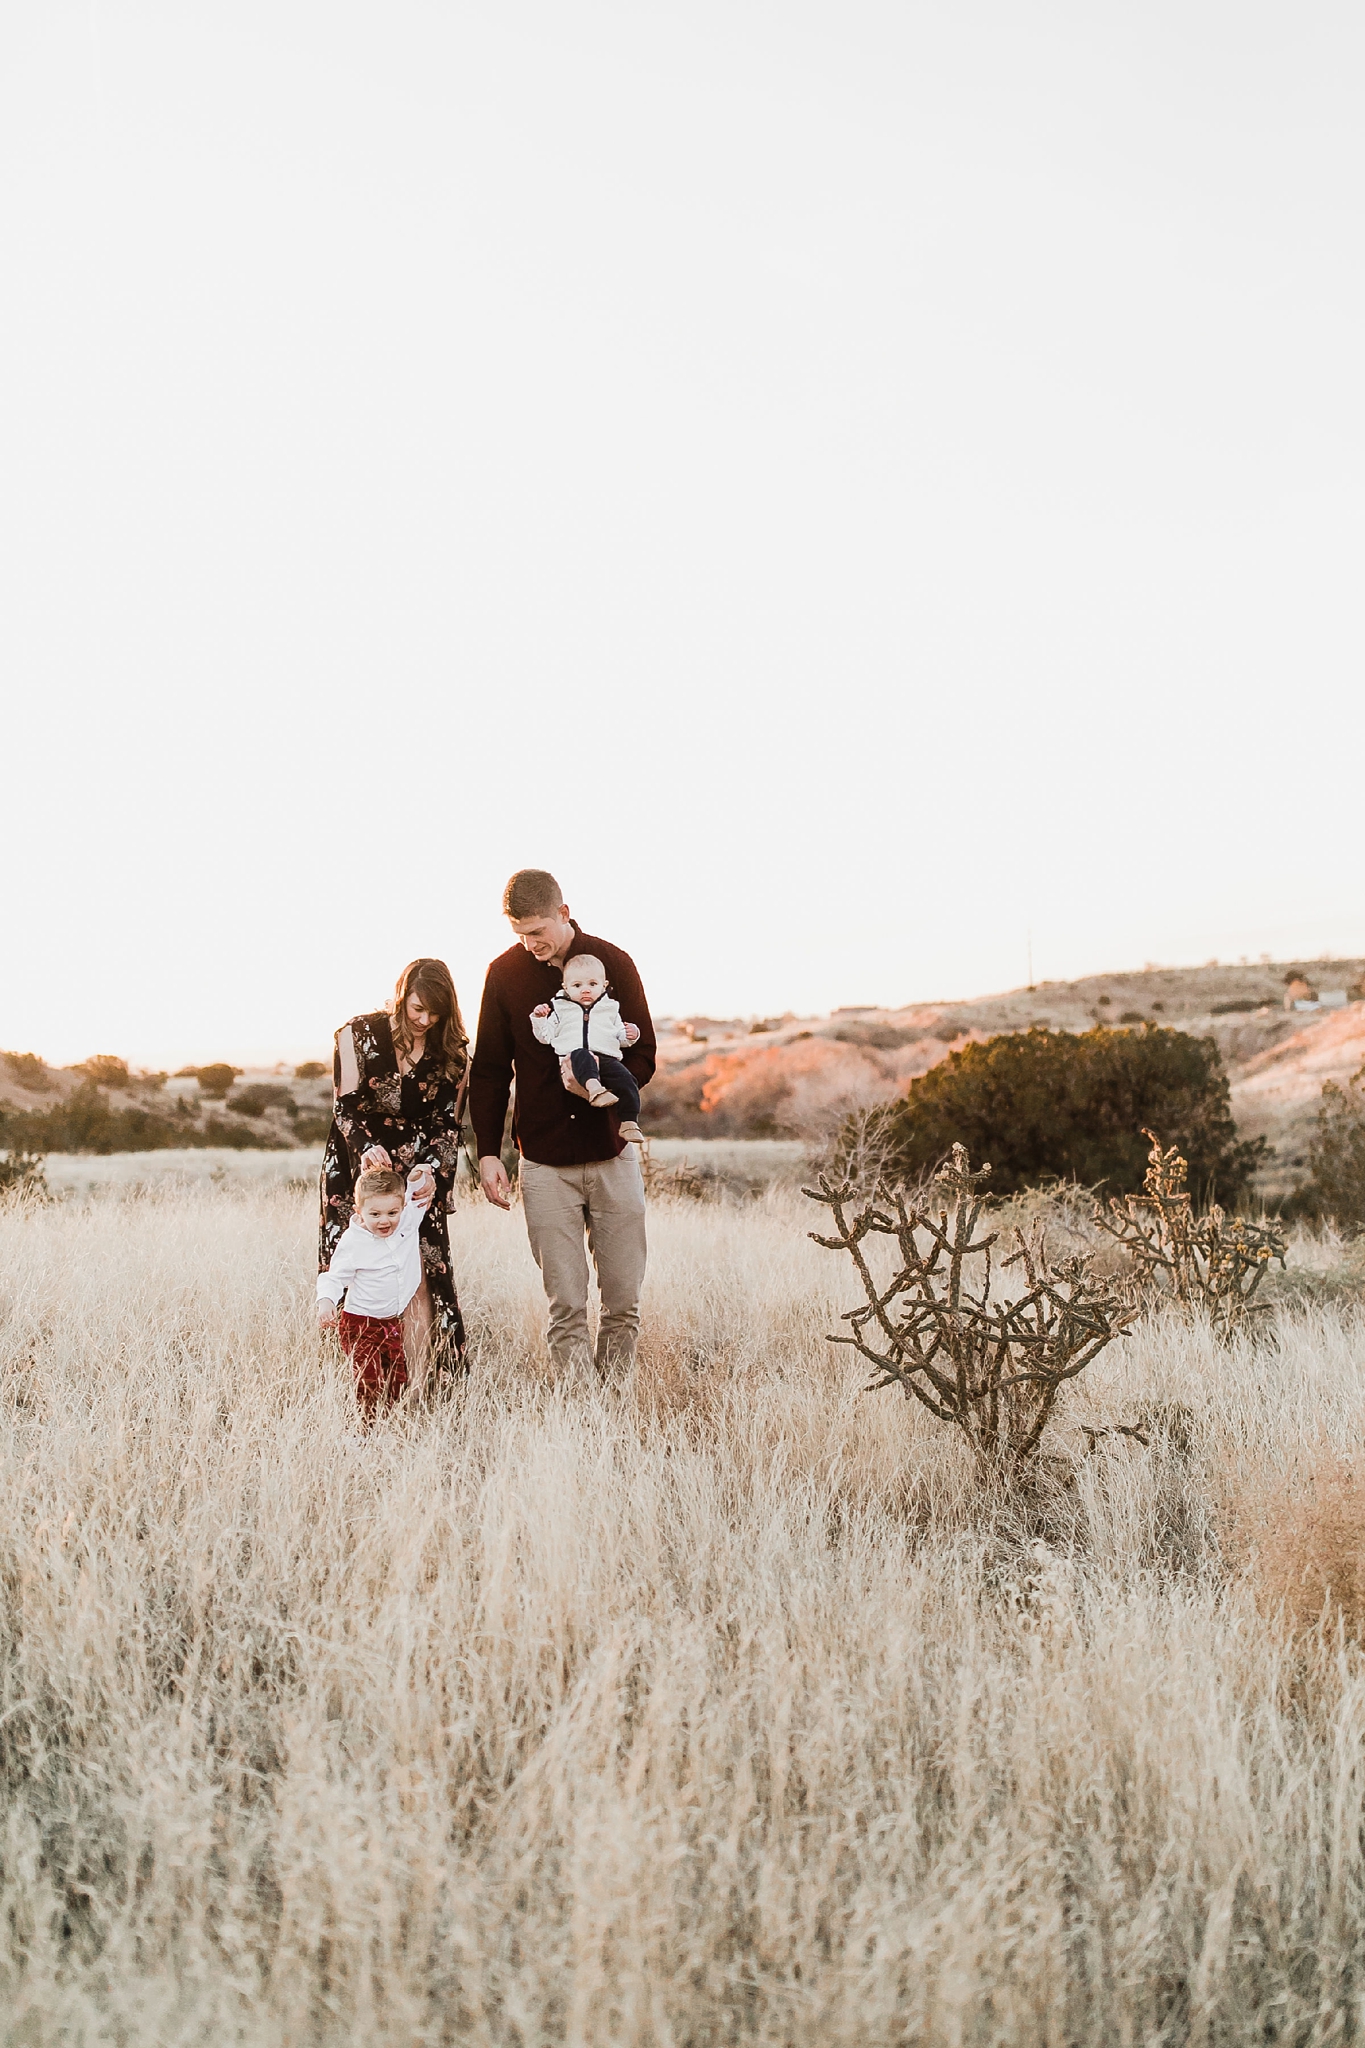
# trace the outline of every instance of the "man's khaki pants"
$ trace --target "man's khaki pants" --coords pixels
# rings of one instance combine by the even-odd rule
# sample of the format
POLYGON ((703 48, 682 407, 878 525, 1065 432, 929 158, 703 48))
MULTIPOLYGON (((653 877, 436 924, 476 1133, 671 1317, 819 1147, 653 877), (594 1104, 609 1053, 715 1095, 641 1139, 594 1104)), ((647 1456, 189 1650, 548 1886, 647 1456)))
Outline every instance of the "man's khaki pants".
POLYGON ((639 1298, 647 1261, 644 1188, 636 1147, 630 1146, 616 1159, 569 1166, 550 1166, 523 1158, 520 1164, 520 1189, 532 1253, 540 1269, 549 1304, 548 1343, 557 1374, 594 1363, 587 1318, 589 1283, 587 1249, 591 1250, 601 1297, 601 1317, 594 1364, 602 1378, 627 1370, 633 1363, 639 1326, 639 1298))

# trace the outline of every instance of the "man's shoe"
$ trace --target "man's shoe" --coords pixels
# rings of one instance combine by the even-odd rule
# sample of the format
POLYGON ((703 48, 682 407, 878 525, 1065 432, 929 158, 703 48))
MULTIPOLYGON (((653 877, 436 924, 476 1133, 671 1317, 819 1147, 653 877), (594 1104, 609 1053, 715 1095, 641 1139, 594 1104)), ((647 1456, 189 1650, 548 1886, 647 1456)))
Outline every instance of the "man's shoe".
POLYGON ((619 1127, 620 1136, 629 1143, 641 1144, 645 1142, 644 1135, 635 1121, 622 1121, 619 1127))

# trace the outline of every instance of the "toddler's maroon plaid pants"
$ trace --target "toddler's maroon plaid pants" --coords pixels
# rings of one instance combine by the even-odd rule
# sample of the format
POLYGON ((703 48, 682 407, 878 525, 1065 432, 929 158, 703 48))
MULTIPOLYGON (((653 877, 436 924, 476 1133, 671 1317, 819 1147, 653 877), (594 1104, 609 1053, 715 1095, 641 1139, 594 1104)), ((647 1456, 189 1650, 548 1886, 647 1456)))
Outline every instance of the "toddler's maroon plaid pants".
POLYGON ((342 1350, 354 1365, 356 1398, 367 1421, 373 1420, 380 1406, 392 1406, 407 1383, 402 1318, 381 1318, 352 1313, 342 1308, 339 1314, 339 1336, 342 1350))

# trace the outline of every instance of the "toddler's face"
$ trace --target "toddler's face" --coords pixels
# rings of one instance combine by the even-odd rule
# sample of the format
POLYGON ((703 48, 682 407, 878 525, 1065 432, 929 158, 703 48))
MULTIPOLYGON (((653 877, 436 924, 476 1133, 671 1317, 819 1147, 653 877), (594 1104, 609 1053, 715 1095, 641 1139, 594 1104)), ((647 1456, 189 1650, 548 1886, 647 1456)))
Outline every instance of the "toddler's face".
POLYGON ((357 1208, 357 1217, 362 1226, 376 1237, 385 1238, 393 1234, 401 1221, 404 1205, 403 1198, 397 1194, 370 1195, 357 1208))
POLYGON ((606 984, 603 976, 595 970, 574 968, 566 974, 564 984, 566 993, 575 1001, 588 1007, 605 993, 606 984))

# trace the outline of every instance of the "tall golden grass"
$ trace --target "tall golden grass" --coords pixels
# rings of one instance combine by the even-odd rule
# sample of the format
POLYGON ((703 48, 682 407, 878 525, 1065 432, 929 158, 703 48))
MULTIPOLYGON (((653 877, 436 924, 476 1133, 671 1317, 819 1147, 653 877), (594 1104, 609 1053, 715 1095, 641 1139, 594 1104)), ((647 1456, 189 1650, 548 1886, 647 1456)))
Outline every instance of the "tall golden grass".
POLYGON ((1365 1333, 1349 1307, 1293 1310, 1278 1349, 1220 1348, 1173 1322, 1117 1345, 1076 1391, 1063 1428, 1079 1459, 1056 1516, 1006 1529, 979 1514, 962 1454, 899 1397, 871 1398, 822 1336, 853 1292, 837 1260, 807 1244, 800 1200, 658 1207, 638 1379, 616 1395, 561 1397, 546 1379, 539 1290, 519 1219, 469 1205, 452 1222, 477 1364, 462 1396, 360 1433, 339 1364, 313 1330, 310 1201, 299 1191, 202 1187, 0 1213, 0 1388, 3 1394, 0 1973, 10 2043, 495 2044, 813 2044, 1329 2043, 1360 2031, 1365 1940, 1365 1665, 1338 1618, 1284 1617, 1261 1567, 1259 1503, 1283 1502, 1294 1472, 1360 1441, 1365 1333), (1194 1411, 1188 1453, 1109 1438, 1085 1458, 1081 1432, 1164 1402, 1194 1411))

